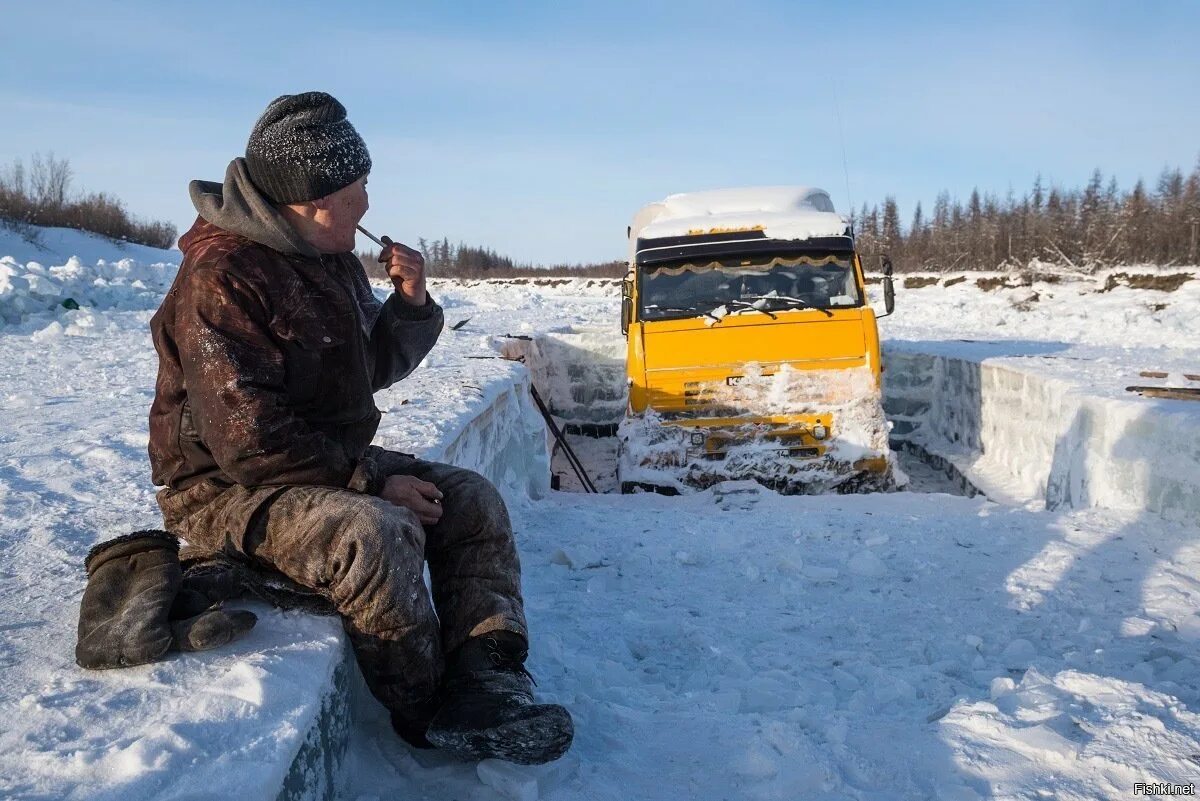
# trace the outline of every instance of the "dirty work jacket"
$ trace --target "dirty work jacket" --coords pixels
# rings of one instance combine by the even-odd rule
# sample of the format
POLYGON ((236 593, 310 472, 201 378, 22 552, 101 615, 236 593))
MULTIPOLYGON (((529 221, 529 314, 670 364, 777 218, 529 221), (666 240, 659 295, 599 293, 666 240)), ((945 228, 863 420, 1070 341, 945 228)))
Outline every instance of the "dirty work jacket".
POLYGON ((383 304, 374 297, 361 263, 350 253, 328 255, 283 253, 200 218, 179 243, 185 257, 175 282, 150 324, 159 364, 156 392, 150 415, 149 457, 166 525, 170 529, 233 487, 245 502, 223 504, 226 531, 244 530, 257 507, 283 485, 320 485, 377 493, 383 477, 366 452, 381 419, 372 394, 408 375, 433 346, 443 325, 443 312, 431 299, 422 307, 413 307, 394 294, 383 304))

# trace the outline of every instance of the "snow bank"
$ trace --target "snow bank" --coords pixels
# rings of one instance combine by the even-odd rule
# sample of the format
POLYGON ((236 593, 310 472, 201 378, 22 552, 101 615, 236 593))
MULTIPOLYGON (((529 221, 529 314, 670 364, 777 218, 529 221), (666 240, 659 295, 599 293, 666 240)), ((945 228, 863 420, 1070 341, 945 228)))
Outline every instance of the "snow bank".
MULTIPOLYGON (((1040 500, 1047 509, 1100 507, 1133 511, 1148 510, 1172 519, 1200 523, 1200 403, 1150 400, 1107 387, 1090 372, 1083 372, 1088 382, 1073 377, 1070 369, 1055 364, 1051 375, 1028 364, 1050 360, 1048 356, 1023 358, 972 354, 967 346, 942 345, 936 352, 923 352, 929 343, 889 342, 885 348, 885 406, 894 423, 893 436, 918 444, 927 451, 952 462, 989 496, 1014 501, 1040 500)), ((1021 347, 994 343, 997 353, 1019 352, 1021 347)))
POLYGON ((180 252, 131 244, 68 228, 13 227, 0 222, 0 327, 17 323, 31 316, 49 319, 52 332, 53 321, 58 321, 64 329, 70 327, 70 319, 63 319, 68 312, 76 308, 139 310, 156 308, 175 277, 181 257, 180 252))
MULTIPOLYGON (((887 339, 956 341, 965 338, 984 341, 1017 340, 1110 348, 1115 350, 1163 348, 1178 356, 1190 351, 1200 362, 1200 316, 1200 268, 1132 265, 1083 276, 1034 264, 1028 270, 1000 273, 908 273, 896 276, 896 313, 880 321, 881 333, 887 339)), ((876 310, 883 307, 880 284, 867 287, 876 310)))
POLYGON ((70 322, 69 312, 80 308, 99 310, 148 310, 157 308, 174 279, 178 268, 176 264, 161 262, 149 264, 126 258, 111 262, 99 260, 89 266, 73 255, 60 265, 48 267, 36 261, 21 264, 6 255, 0 259, 0 327, 17 323, 35 315, 43 322, 70 322))
POLYGON ((91 265, 100 260, 111 262, 129 259, 145 263, 179 263, 182 254, 176 249, 161 249, 112 239, 100 235, 71 228, 28 226, 16 226, 0 220, 0 257, 8 256, 18 262, 34 261, 49 264, 64 264, 71 256, 91 265))

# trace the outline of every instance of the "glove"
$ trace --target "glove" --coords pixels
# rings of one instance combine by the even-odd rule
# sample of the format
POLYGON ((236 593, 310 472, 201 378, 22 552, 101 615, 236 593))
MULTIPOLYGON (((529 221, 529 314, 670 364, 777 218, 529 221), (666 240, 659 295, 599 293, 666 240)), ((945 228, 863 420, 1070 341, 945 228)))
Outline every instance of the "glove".
POLYGON ((185 586, 178 556, 179 541, 166 531, 142 530, 99 544, 90 551, 84 564, 89 577, 80 607, 76 661, 82 668, 103 669, 144 664, 162 659, 169 650, 198 651, 222 646, 250 630, 257 618, 249 611, 225 611, 211 607, 213 597, 185 586))
POLYGON ((373 445, 369 445, 359 460, 357 467, 348 488, 364 494, 379 495, 388 477, 406 472, 417 458, 413 455, 389 450, 373 445))
POLYGON ((180 560, 183 570, 184 584, 188 591, 199 593, 205 606, 218 601, 239 597, 250 597, 284 610, 301 611, 318 615, 336 615, 336 609, 331 601, 318 592, 303 586, 274 571, 260 570, 245 561, 220 552, 214 553, 186 545, 180 552, 180 560))

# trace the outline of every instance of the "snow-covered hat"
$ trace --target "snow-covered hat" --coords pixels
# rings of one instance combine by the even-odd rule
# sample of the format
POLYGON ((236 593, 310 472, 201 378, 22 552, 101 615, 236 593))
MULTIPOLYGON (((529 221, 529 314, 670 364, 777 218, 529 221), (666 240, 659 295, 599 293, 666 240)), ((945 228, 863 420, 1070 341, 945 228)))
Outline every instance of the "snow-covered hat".
POLYGON ((300 94, 280 96, 271 102, 253 128, 246 147, 246 161, 252 182, 274 203, 296 203, 326 196, 352 183, 369 172, 372 164, 365 142, 346 118, 346 108, 337 100, 325 92, 308 92, 300 94))

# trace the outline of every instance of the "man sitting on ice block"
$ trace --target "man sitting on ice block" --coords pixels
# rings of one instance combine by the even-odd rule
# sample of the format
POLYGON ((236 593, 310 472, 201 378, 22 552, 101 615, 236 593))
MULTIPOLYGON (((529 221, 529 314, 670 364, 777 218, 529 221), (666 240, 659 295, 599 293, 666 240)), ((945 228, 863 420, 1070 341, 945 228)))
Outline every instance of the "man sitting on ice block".
POLYGON ((443 325, 443 311, 427 293, 423 257, 403 244, 390 245, 384 254, 395 291, 383 304, 375 298, 354 249, 356 226, 368 209, 369 152, 338 101, 326 93, 310 92, 274 99, 252 130, 244 157, 231 161, 223 184, 194 181, 189 190, 200 217, 178 243, 185 257, 173 286, 150 324, 159 361, 156 396, 150 414, 150 459, 166 528, 191 544, 272 569, 324 596, 340 614, 367 684, 389 711, 397 733, 415 747, 441 747, 471 758, 493 757, 531 765, 556 759, 568 749, 573 735, 571 718, 563 706, 535 704, 525 662, 527 643, 518 558, 506 506, 494 486, 474 472, 370 446, 380 419, 372 394, 408 376, 435 344, 443 325), (432 600, 422 577, 427 560, 432 584, 432 600))

